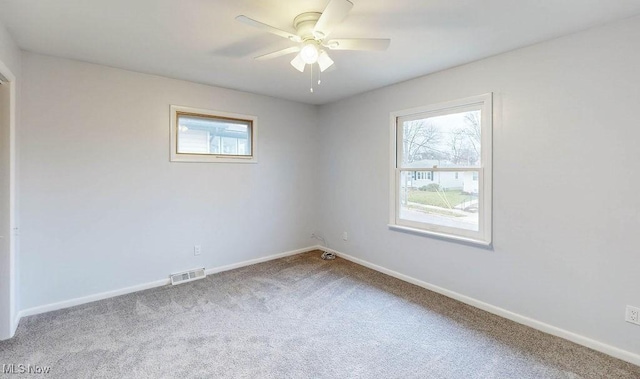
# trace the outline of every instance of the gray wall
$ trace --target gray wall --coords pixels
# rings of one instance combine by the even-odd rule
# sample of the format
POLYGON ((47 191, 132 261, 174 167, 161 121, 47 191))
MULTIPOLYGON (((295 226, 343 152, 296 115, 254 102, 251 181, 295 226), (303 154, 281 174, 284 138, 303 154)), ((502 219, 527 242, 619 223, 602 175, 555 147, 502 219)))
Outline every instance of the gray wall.
POLYGON ((20 51, 14 42, 12 38, 4 26, 0 22, 0 60, 11 70, 14 75, 18 76, 20 71, 20 51))
POLYGON ((335 249, 386 268, 505 309, 632 352, 640 353, 640 328, 624 321, 625 304, 640 305, 638 278, 640 255, 636 235, 640 222, 640 181, 638 161, 640 84, 640 17, 522 49, 364 94, 320 108, 321 177, 320 228, 335 249), (490 250, 389 230, 389 114, 393 111, 486 93, 494 92, 494 171, 493 192, 494 248, 490 250), (342 231, 350 232, 348 242, 341 240, 342 231))
POLYGON ((212 268, 313 245, 309 237, 315 222, 316 107, 261 96, 30 53, 23 53, 24 91, 22 106, 24 116, 21 131, 22 216, 21 305, 25 309, 163 279, 170 273, 197 267, 212 268), (257 164, 172 163, 169 159, 170 104, 258 116, 259 154, 257 164), (202 255, 195 258, 192 247, 197 244, 202 245, 202 255))
POLYGON ((20 310, 165 278, 168 273, 197 266, 214 267, 308 246, 310 231, 323 232, 331 247, 373 263, 508 310, 635 353, 640 353, 640 328, 622 321, 625 304, 640 305, 640 292, 635 284, 640 258, 634 236, 640 217, 637 141, 640 136, 636 114, 640 98, 640 50, 640 18, 635 18, 498 56, 361 95, 319 108, 250 94, 28 53, 23 54, 24 89, 20 130, 22 246, 20 268, 20 310), (494 250, 392 231, 387 228, 389 205, 389 112, 488 92, 495 92, 494 159, 494 250), (257 166, 169 163, 169 103, 258 115, 260 128, 260 157, 257 166), (191 249, 196 242, 204 247, 202 256, 194 257, 191 249), (342 231, 349 231, 349 242, 341 241, 342 231))

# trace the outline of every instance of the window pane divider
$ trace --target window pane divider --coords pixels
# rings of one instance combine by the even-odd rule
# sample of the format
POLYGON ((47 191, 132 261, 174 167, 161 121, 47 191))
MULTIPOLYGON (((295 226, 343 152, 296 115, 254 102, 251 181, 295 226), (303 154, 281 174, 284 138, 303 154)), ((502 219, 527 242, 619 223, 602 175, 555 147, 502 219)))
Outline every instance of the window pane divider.
POLYGON ((445 172, 463 172, 467 171, 479 172, 484 169, 481 167, 473 167, 451 168, 437 168, 427 167, 405 168, 399 168, 398 166, 397 170, 401 172, 408 171, 408 172, 417 171, 422 171, 445 172))

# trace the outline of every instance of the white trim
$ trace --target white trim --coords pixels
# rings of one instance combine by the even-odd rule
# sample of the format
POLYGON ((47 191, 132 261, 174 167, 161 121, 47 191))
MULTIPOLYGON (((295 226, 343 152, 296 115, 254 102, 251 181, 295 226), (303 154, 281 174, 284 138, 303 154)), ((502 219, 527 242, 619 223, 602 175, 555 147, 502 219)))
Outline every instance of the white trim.
POLYGON ((445 239, 458 241, 475 245, 486 247, 492 246, 491 243, 483 240, 479 240, 462 236, 454 235, 446 233, 441 233, 434 231, 397 224, 387 224, 388 228, 394 230, 416 234, 430 236, 445 239))
POLYGON ((8 338, 12 338, 14 337, 16 332, 19 325, 20 319, 21 317, 20 312, 15 312, 17 313, 13 314, 12 320, 11 331, 11 336, 8 338))
POLYGON ((371 269, 440 294, 515 322, 564 339, 636 365, 640 366, 640 355, 601 342, 555 326, 516 313, 481 301, 470 297, 397 272, 369 262, 335 250, 318 246, 317 248, 321 250, 331 252, 342 258, 371 269))
POLYGON ((206 275, 209 275, 221 272, 232 270, 238 268, 252 265, 286 257, 308 252, 315 250, 320 248, 317 246, 312 246, 303 248, 286 252, 263 257, 228 265, 212 268, 205 270, 206 275))
POLYGON ((184 106, 170 105, 170 162, 194 162, 217 163, 257 163, 258 151, 258 120, 256 116, 240 114, 184 106), (249 120, 252 122, 251 131, 251 156, 231 156, 207 154, 177 154, 177 135, 176 112, 185 112, 218 117, 222 117, 245 120, 249 120))
POLYGON ((48 304, 34 307, 22 310, 18 313, 20 318, 35 315, 67 308, 92 302, 131 293, 166 285, 170 283, 170 279, 166 279, 158 280, 115 290, 103 292, 95 294, 48 304))
POLYGON ((17 133, 16 124, 17 100, 16 91, 16 80, 13 76, 10 80, 10 121, 10 234, 10 286, 11 290, 10 299, 11 326, 10 335, 12 338, 17 329, 19 318, 16 306, 16 301, 18 290, 16 276, 17 278, 17 249, 18 227, 16 215, 17 191, 17 150, 16 137, 17 133))
POLYGON ((16 78, 12 71, 0 60, 0 72, 8 82, 2 85, 9 85, 10 96, 9 127, 9 235, 6 237, 9 238, 9 334, 8 338, 13 337, 17 328, 19 317, 16 311, 16 295, 17 291, 16 282, 16 241, 17 235, 16 204, 17 200, 16 183, 17 174, 16 159, 16 113, 17 109, 16 100, 16 78))
MULTIPOLYGON (((153 288, 169 285, 170 281, 169 276, 167 278, 114 290, 62 301, 21 310, 18 315, 18 323, 20 318, 48 312, 62 309, 131 293, 153 288)), ((217 273, 281 258, 315 250, 317 246, 313 246, 285 252, 223 266, 216 267, 205 270, 206 275, 217 273)))
POLYGON ((390 145, 389 152, 390 156, 389 163, 390 161, 389 172, 389 224, 395 224, 398 203, 396 205, 396 182, 398 181, 397 162, 397 145, 398 141, 397 136, 397 120, 398 116, 396 112, 392 112, 390 115, 390 138, 389 136, 390 145))

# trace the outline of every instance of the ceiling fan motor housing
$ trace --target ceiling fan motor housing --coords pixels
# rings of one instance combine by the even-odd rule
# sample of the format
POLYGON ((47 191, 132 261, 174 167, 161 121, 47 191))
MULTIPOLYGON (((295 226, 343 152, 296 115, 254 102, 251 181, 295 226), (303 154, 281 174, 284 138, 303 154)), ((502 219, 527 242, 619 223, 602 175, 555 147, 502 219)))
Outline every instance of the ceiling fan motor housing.
POLYGON ((294 17, 293 25, 297 32, 303 41, 312 40, 316 40, 316 36, 314 36, 314 28, 317 22, 322 14, 318 12, 306 12, 294 17))

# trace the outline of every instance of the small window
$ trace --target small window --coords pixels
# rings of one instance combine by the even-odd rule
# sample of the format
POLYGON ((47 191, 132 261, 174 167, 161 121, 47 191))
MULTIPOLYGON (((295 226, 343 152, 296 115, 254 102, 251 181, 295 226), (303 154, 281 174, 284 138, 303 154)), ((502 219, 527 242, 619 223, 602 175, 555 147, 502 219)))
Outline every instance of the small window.
POLYGON ((492 104, 492 94, 488 94, 470 98, 403 111, 391 113, 391 132, 392 154, 390 228, 403 230, 451 238, 486 245, 491 244, 491 234, 492 104), (427 171, 426 178, 434 183, 418 188, 411 183, 412 172, 427 171))
POLYGON ((257 142, 257 117, 183 107, 171 106, 171 161, 196 162, 218 162, 251 163, 257 162, 256 148, 257 142))

